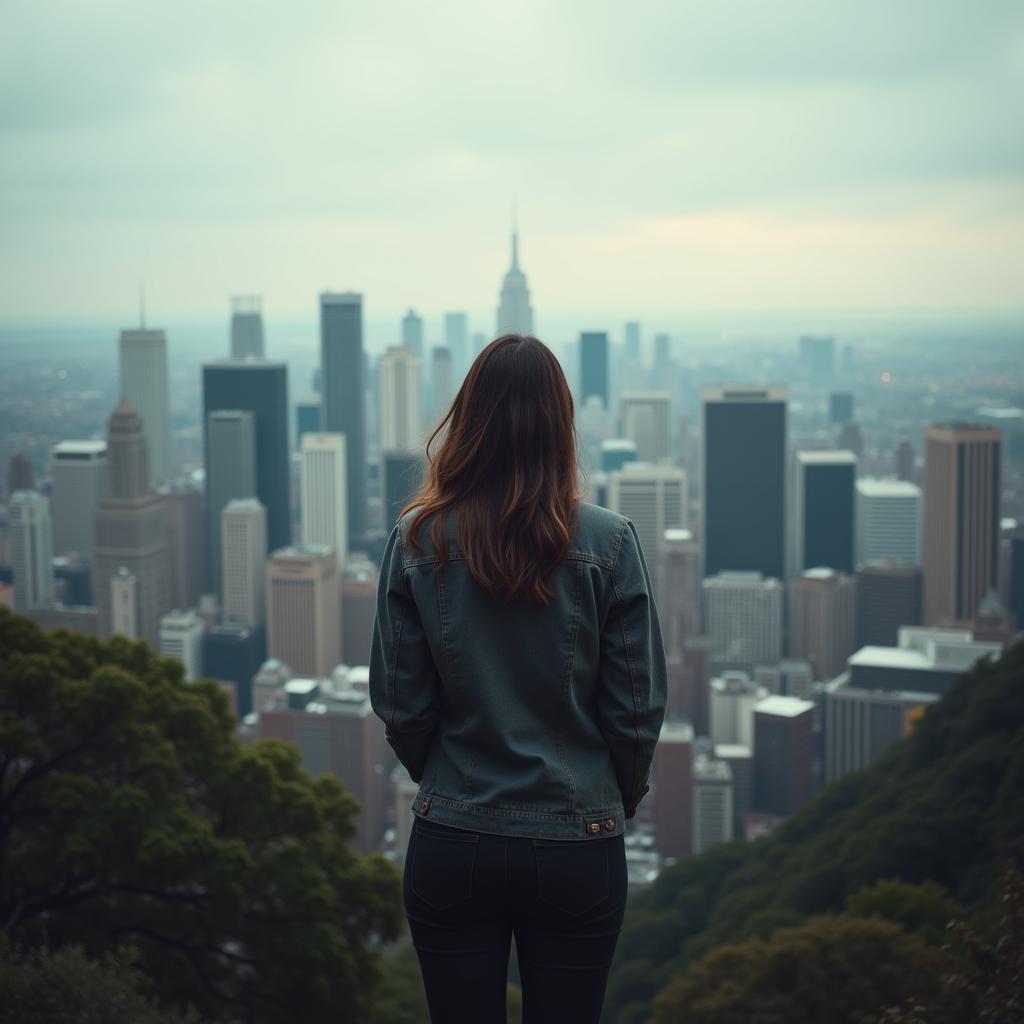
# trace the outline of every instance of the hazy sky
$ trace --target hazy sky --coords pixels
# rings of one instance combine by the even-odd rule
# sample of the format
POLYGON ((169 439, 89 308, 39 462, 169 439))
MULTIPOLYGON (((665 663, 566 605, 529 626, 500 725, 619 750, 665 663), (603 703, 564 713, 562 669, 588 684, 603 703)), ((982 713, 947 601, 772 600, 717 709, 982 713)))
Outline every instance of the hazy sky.
POLYGON ((313 314, 319 289, 360 289, 373 312, 462 308, 491 318, 507 261, 510 208, 518 203, 522 256, 539 316, 573 311, 645 316, 705 307, 1024 306, 1024 3, 981 0, 610 2, 344 2, 5 0, 0 5, 0 318, 110 316, 126 320, 143 277, 153 318, 225 313, 231 293, 260 292, 269 312, 313 314))

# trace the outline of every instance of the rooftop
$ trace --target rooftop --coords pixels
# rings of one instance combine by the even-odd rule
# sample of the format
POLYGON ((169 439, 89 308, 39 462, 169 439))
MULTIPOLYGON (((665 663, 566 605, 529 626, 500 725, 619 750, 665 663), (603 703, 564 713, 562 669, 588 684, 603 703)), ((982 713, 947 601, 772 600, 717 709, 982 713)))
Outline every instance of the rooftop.
POLYGON ((857 455, 851 450, 802 450, 797 452, 797 461, 804 464, 847 465, 857 465, 857 455))
POLYGON ((809 711, 813 711, 815 706, 813 702, 794 697, 773 695, 766 698, 754 706, 754 712, 787 718, 794 718, 809 711))
POLYGON ((857 491, 867 497, 918 497, 922 494, 920 487, 914 483, 893 478, 862 478, 857 481, 856 485, 857 491))

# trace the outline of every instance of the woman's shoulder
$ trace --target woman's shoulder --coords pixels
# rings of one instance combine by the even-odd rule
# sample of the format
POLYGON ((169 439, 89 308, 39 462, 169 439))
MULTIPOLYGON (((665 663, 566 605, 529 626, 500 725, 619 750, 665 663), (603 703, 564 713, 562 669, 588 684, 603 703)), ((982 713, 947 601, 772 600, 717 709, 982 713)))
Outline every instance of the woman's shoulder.
POLYGON ((579 529, 573 542, 571 550, 580 555, 587 556, 602 564, 614 565, 628 518, 605 507, 587 502, 580 502, 578 507, 579 521, 579 529))

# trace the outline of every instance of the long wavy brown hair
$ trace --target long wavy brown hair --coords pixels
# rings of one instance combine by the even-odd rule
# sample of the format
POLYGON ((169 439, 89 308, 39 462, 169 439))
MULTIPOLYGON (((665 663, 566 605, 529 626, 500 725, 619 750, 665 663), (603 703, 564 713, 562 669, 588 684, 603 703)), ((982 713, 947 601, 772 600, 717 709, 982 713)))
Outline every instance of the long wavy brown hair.
POLYGON ((416 533, 426 518, 435 516, 430 533, 439 558, 438 571, 448 559, 447 515, 457 509, 456 540, 472 576, 490 593, 508 598, 521 597, 548 605, 554 595, 548 580, 566 556, 579 525, 578 445, 572 396, 559 362, 549 348, 535 337, 508 333, 493 340, 477 356, 444 417, 433 430, 426 443, 428 469, 421 489, 399 515, 419 507, 409 526, 408 537, 414 551, 423 551, 416 533), (430 445, 448 427, 435 454, 430 445))

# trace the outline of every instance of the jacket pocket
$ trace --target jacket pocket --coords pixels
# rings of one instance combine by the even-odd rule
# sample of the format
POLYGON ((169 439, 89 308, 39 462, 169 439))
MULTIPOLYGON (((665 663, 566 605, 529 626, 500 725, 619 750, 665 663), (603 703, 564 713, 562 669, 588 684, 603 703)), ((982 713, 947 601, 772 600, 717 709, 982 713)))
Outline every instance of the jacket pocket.
POLYGON ((564 841, 533 839, 533 846, 538 878, 538 897, 540 901, 555 909, 571 915, 583 914, 607 898, 610 893, 610 882, 607 840, 564 841))
POLYGON ((473 893, 473 878, 479 834, 451 828, 451 835, 429 828, 420 827, 418 818, 414 825, 411 842, 412 850, 409 866, 411 887, 416 896, 433 909, 445 910, 469 899, 473 893))

